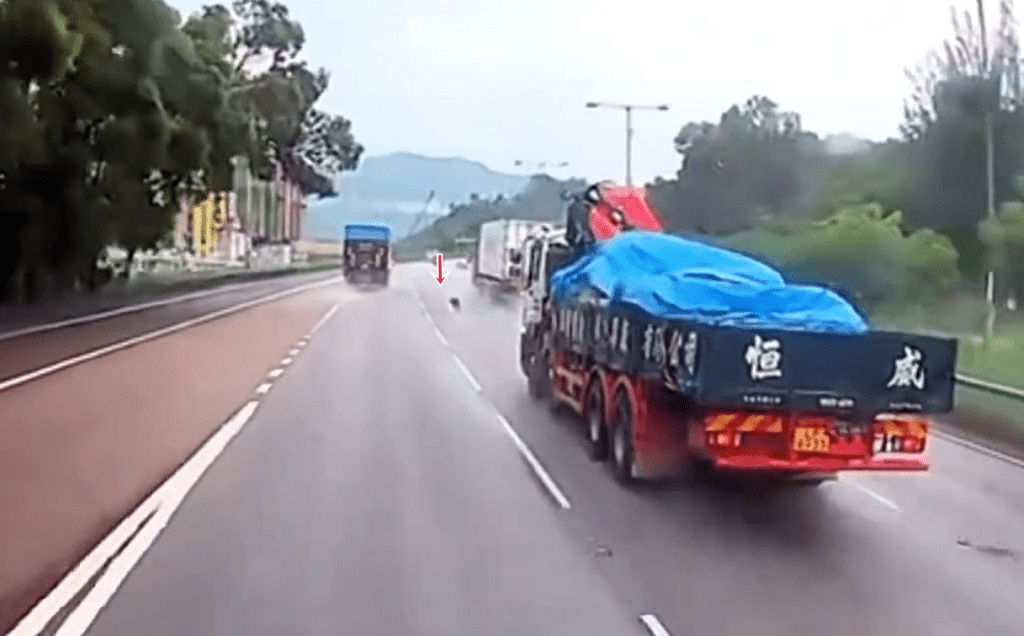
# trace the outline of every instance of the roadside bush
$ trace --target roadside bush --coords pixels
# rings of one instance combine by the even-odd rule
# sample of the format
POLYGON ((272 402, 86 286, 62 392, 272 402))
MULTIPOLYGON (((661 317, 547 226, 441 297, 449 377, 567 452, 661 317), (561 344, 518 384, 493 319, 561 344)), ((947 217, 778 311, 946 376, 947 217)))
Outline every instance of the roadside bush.
POLYGON ((723 246, 745 252, 772 264, 791 280, 799 282, 837 285, 859 295, 866 304, 875 305, 889 301, 927 302, 955 293, 960 281, 957 265, 958 254, 948 237, 929 229, 922 229, 906 237, 902 229, 902 214, 897 211, 887 213, 879 204, 866 204, 844 208, 822 221, 804 223, 801 227, 788 227, 784 235, 765 227, 732 235, 719 241, 723 246))

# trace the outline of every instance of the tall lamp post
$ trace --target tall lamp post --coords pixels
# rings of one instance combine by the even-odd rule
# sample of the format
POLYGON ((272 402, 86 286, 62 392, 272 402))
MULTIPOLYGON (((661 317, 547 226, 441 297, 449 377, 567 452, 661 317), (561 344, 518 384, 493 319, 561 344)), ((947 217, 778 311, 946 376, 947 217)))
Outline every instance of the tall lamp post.
POLYGON ((597 108, 602 107, 624 109, 626 116, 626 186, 632 186, 631 169, 631 141, 633 132, 632 123, 632 110, 651 110, 666 111, 670 108, 666 105, 658 105, 654 106, 597 102, 586 102, 586 108, 597 108))

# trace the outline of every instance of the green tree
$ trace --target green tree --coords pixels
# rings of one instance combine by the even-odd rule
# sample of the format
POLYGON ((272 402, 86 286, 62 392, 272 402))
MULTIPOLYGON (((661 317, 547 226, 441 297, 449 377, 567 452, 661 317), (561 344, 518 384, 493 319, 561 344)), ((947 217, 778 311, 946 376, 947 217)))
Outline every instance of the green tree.
POLYGON ((349 120, 313 108, 329 85, 329 75, 324 69, 312 70, 298 58, 306 41, 301 25, 291 18, 286 5, 266 0, 235 0, 230 10, 223 5, 208 5, 188 20, 183 28, 212 66, 217 68, 228 91, 234 133, 227 145, 234 153, 243 150, 258 176, 268 180, 272 174, 272 160, 279 162, 299 177, 306 193, 327 196, 337 195, 330 176, 341 171, 355 169, 364 148, 354 140, 349 120))
POLYGON ((273 157, 295 170, 310 193, 332 193, 331 171, 354 168, 362 149, 352 138, 349 122, 341 118, 309 113, 328 83, 325 71, 314 72, 295 60, 304 38, 284 6, 259 0, 237 1, 238 20, 223 6, 207 7, 181 30, 179 15, 160 0, 0 0, 0 127, 0 299, 35 297, 42 293, 80 285, 91 289, 102 282, 96 257, 109 244, 119 244, 131 253, 153 246, 168 235, 181 193, 226 189, 232 181, 231 158, 241 154, 261 161, 265 173, 273 157), (267 68, 257 74, 247 68, 263 56, 267 68))
POLYGON ((1020 48, 1017 35, 1012 0, 1000 2, 997 28, 993 32, 987 31, 982 2, 978 2, 975 12, 952 13, 953 36, 928 55, 919 66, 907 72, 914 89, 905 106, 904 138, 911 143, 909 178, 907 188, 907 207, 915 223, 935 227, 952 237, 962 255, 961 268, 973 280, 980 281, 984 243, 979 235, 979 224, 987 215, 987 180, 984 118, 987 112, 993 112, 993 130, 996 203, 1016 199, 1015 180, 1024 170, 1024 157, 1019 150, 1024 142, 1024 81, 1020 71, 1020 48))
POLYGON ((674 179, 656 181, 650 188, 652 199, 672 230, 723 233, 753 226, 763 218, 787 214, 797 207, 810 188, 821 151, 817 136, 802 130, 800 117, 797 113, 781 110, 775 101, 756 94, 741 105, 734 105, 723 113, 718 124, 707 122, 691 122, 684 126, 674 140, 675 149, 682 155, 681 168, 674 179))
MULTIPOLYGON (((202 167, 206 147, 187 118, 209 95, 192 71, 200 64, 188 42, 177 29, 178 15, 158 0, 43 0, 9 0, 0 6, 0 41, 5 42, 4 58, 11 61, 0 74, 11 103, 21 103, 12 113, 30 111, 33 122, 22 131, 3 134, 22 137, 13 147, 33 150, 5 163, 1 198, 11 255, 2 273, 7 293, 26 298, 79 283, 91 288, 97 284, 96 257, 106 244, 120 241, 130 250, 150 244, 154 234, 144 228, 166 228, 172 213, 171 202, 178 187, 202 167)), ((12 131, 6 116, 0 126, 12 131)))
POLYGON ((910 300, 929 301, 949 293, 958 286, 957 252, 949 238, 925 227, 906 236, 900 211, 887 211, 877 203, 847 207, 820 221, 794 223, 785 234, 763 228, 742 232, 720 240, 725 246, 743 251, 763 259, 777 267, 792 280, 820 284, 836 284, 861 296, 869 304, 910 300))

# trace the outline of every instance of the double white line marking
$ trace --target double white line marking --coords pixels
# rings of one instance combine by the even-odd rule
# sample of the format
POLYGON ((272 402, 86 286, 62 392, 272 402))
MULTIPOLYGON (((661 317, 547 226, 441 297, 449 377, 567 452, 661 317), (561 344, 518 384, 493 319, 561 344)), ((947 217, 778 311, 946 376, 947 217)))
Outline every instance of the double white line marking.
MULTIPOLYGON (((249 401, 226 422, 183 464, 136 508, 60 581, 58 585, 29 611, 7 636, 37 636, 73 598, 85 589, 91 579, 107 565, 95 584, 57 629, 54 636, 80 636, 86 632, 146 551, 150 548, 192 488, 232 440, 250 420, 260 404, 259 399, 249 401)), ((305 347, 314 332, 324 325, 338 310, 341 303, 336 303, 303 339, 294 345, 297 350, 305 347)), ((266 395, 273 384, 265 381, 255 389, 258 395, 266 395)), ((284 373, 279 366, 267 375, 275 379, 284 373)), ((270 296, 246 305, 268 302, 270 296)), ((224 312, 238 311, 242 305, 224 312)), ((210 320, 209 315, 196 321, 210 320)))

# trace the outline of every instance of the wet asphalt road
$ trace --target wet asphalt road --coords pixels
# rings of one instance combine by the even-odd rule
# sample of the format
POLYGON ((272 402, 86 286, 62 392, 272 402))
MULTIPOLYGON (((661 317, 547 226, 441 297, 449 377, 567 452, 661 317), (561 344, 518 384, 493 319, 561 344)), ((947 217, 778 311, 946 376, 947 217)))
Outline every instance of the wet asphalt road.
POLYGON ((770 493, 718 484, 623 489, 583 453, 581 433, 571 418, 529 400, 517 363, 518 309, 514 303, 496 304, 472 291, 465 270, 453 270, 440 288, 427 264, 399 267, 388 290, 355 293, 339 284, 338 297, 347 299, 264 397, 253 418, 204 476, 89 631, 92 635, 365 634, 403 635, 642 634, 639 614, 656 614, 672 635, 809 634, 885 636, 1018 634, 1024 628, 1024 470, 940 439, 933 440, 929 475, 855 475, 817 489, 770 493), (572 503, 568 510, 557 507, 506 435, 495 413, 508 419, 572 503), (448 309, 450 295, 463 299, 460 312, 448 309), (466 365, 480 390, 465 375, 452 354, 466 365), (443 342, 423 313, 422 303, 444 337, 443 342))

